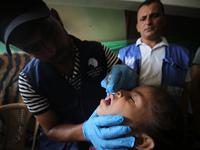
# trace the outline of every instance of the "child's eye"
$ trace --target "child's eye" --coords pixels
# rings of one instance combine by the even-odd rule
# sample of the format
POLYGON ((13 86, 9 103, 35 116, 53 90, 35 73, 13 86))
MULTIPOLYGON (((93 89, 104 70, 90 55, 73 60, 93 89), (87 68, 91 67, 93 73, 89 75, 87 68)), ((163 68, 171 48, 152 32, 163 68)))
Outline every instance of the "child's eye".
POLYGON ((135 102, 135 99, 134 101, 133 97, 130 96, 130 100, 133 102, 135 102))

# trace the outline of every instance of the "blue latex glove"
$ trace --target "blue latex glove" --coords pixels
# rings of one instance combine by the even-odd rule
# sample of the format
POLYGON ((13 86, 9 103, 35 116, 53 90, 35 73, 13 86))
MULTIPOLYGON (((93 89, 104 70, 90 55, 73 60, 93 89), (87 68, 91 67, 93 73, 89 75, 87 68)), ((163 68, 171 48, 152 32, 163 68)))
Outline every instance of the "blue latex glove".
POLYGON ((135 87, 137 86, 137 81, 135 75, 134 75, 132 70, 126 65, 115 65, 111 70, 109 74, 101 81, 101 86, 105 88, 107 93, 116 93, 119 89, 130 90, 135 87), (111 73, 111 78, 108 84, 107 83, 107 82, 111 73))
POLYGON ((132 147, 134 146, 135 138, 133 137, 122 137, 122 136, 130 133, 132 131, 131 130, 129 126, 122 125, 118 125, 119 124, 123 122, 123 117, 119 115, 105 116, 98 116, 97 113, 97 109, 96 109, 87 121, 84 122, 83 127, 83 133, 86 139, 93 144, 96 149, 100 150, 119 149, 125 150, 127 149, 123 147, 132 147), (113 126, 116 125, 117 125, 119 126, 113 126))

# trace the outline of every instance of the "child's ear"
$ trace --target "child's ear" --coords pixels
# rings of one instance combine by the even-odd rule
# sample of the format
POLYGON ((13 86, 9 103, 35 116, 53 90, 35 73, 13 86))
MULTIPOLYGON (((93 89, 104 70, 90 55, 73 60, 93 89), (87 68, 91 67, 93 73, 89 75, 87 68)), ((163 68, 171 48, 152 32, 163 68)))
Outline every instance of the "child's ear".
POLYGON ((139 135, 141 136, 136 136, 135 139, 135 143, 134 147, 138 150, 151 150, 155 147, 155 143, 154 139, 147 135, 148 134, 143 133, 141 134, 139 135))

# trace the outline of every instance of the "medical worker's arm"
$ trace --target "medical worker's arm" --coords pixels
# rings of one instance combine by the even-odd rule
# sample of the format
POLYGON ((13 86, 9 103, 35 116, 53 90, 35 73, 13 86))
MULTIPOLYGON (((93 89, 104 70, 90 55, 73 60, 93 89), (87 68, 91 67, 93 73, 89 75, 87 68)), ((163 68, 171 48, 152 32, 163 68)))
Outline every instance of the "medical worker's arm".
POLYGON ((84 141, 88 141, 92 143, 98 150, 105 149, 125 149, 125 147, 133 147, 135 141, 134 137, 130 137, 118 138, 131 132, 131 131, 130 127, 126 126, 116 126, 110 127, 110 126, 119 124, 123 121, 123 117, 121 116, 102 116, 98 117, 96 110, 94 112, 90 118, 83 124, 66 124, 60 123, 58 118, 59 118, 56 114, 56 113, 51 110, 48 111, 40 115, 35 116, 44 130, 46 135, 51 138, 55 141, 59 142, 63 142, 68 143, 66 142, 84 141))
POLYGON ((200 105, 200 65, 194 65, 193 64, 191 73, 190 90, 190 99, 193 112, 194 116, 194 119, 192 125, 192 129, 194 133, 198 134, 199 137, 200 135, 200 107, 199 109, 200 105))

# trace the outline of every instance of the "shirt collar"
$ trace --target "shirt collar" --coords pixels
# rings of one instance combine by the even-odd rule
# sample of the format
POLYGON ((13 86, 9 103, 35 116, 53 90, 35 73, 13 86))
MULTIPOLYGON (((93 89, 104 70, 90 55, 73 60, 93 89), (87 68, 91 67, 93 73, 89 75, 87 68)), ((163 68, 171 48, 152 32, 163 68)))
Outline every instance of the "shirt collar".
MULTIPOLYGON (((165 37, 162 37, 161 35, 162 41, 159 43, 155 45, 160 46, 166 45, 165 46, 169 47, 169 44, 165 37)), ((142 44, 143 42, 142 43, 141 38, 139 38, 136 42, 136 46, 138 46, 142 44)))

